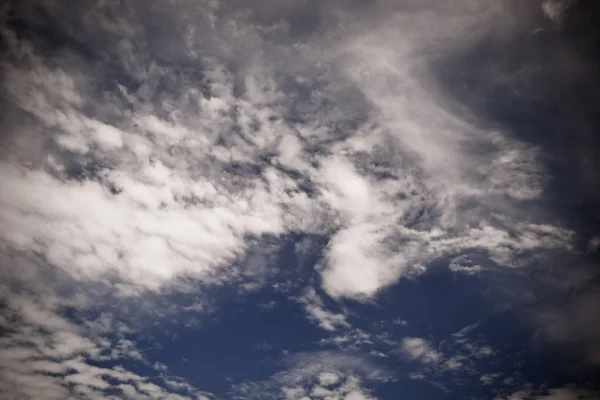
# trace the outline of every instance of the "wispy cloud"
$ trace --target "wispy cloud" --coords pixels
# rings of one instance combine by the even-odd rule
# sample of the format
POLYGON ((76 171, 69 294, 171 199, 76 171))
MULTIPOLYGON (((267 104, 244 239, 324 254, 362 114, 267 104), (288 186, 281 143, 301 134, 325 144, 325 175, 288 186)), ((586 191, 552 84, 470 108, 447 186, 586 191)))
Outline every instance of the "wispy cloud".
POLYGON ((334 313, 326 309, 323 301, 317 294, 313 288, 306 291, 305 295, 299 298, 300 303, 302 303, 307 313, 311 319, 318 323, 319 327, 320 327, 327 331, 334 331, 340 328, 349 328, 350 326, 347 321, 347 317, 342 313, 334 313))
MULTIPOLYGON (((143 376, 121 365, 132 365, 132 361, 143 366, 148 363, 132 341, 100 334, 70 322, 53 309, 35 299, 22 296, 10 299, 3 296, 3 300, 9 308, 4 310, 9 319, 0 322, 4 333, 0 341, 0 393, 7 398, 24 397, 54 399, 62 399, 74 396, 84 399, 106 399, 125 396, 130 398, 143 399, 175 398, 183 400, 208 395, 183 382, 177 385, 172 384, 175 380, 167 375, 143 376)), ((164 372, 164 368, 160 366, 159 370, 164 372)))

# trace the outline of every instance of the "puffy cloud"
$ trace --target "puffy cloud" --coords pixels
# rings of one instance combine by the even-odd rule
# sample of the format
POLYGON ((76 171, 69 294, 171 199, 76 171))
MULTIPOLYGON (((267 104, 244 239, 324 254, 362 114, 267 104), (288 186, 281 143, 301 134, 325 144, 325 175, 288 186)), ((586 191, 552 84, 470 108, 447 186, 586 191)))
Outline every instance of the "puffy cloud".
POLYGON ((337 374, 330 372, 324 372, 319 375, 319 383, 323 386, 329 386, 335 384, 339 381, 339 377, 337 374))
POLYGON ((394 260, 389 257, 393 256, 383 243, 387 232, 381 230, 379 225, 365 223, 360 225, 351 226, 338 232, 331 238, 327 252, 328 267, 323 273, 323 283, 324 287, 330 295, 337 297, 342 295, 350 297, 371 296, 381 288, 393 283, 399 277, 399 271, 403 266, 400 260, 394 260), (398 262, 396 267, 394 261, 398 262))

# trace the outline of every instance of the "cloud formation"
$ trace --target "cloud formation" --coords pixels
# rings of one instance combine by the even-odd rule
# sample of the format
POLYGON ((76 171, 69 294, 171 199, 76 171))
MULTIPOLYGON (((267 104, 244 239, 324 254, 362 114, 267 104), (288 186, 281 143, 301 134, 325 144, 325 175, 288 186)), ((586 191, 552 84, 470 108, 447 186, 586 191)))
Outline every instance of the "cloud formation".
MULTIPOLYGON (((418 375, 471 372, 481 375, 474 361, 493 355, 494 348, 452 336, 451 352, 426 340, 423 331, 392 339, 355 325, 359 307, 376 306, 378 297, 403 281, 425 275, 439 264, 470 278, 508 276, 517 279, 564 256, 579 263, 582 254, 594 254, 598 236, 586 235, 547 205, 553 179, 546 147, 522 136, 508 124, 494 123, 447 92, 438 65, 487 41, 504 41, 543 27, 565 24, 573 2, 548 0, 521 6, 511 1, 484 2, 469 0, 407 2, 379 1, 368 5, 260 0, 251 7, 239 1, 195 1, 153 2, 83 1, 74 6, 50 0, 23 3, 11 2, 0 11, 2 40, 0 104, 3 108, 0 156, 0 238, 3 317, 0 324, 7 331, 0 339, 3 396, 60 398, 213 398, 158 365, 152 376, 141 371, 151 365, 130 337, 132 322, 119 308, 176 295, 195 297, 193 304, 169 304, 137 310, 155 317, 186 309, 198 317, 220 300, 211 291, 225 287, 241 296, 268 287, 279 288, 325 336, 314 340, 316 345, 337 350, 289 355, 284 370, 262 381, 239 383, 231 391, 238 398, 257 398, 370 400, 376 397, 365 385, 385 381, 389 373, 372 359, 385 359, 399 352, 422 368, 418 375), (324 242, 304 269, 272 257, 286 240, 311 238, 324 242), (83 323, 72 315, 96 315, 83 323), (340 355, 339 348, 363 354, 340 355), (34 384, 10 385, 26 379, 34 384)), ((540 336, 565 347, 584 344, 586 363, 598 364, 597 296, 587 286, 595 276, 582 266, 581 295, 563 304, 524 307, 540 336)), ((484 78, 498 86, 515 83, 501 70, 484 78)), ((539 292, 506 288, 508 304, 520 304, 515 298, 539 292)), ((411 330, 423 327, 400 319, 397 325, 411 330)), ((548 396, 569 397, 568 389, 557 389, 548 396)), ((275 312, 274 302, 265 301, 261 309, 275 312)), ((543 290, 560 286, 544 281, 543 290)))
MULTIPOLYGON (((28 133, 46 155, 25 168, 30 142, 17 140, 18 123, 7 136, 14 156, 3 159, 2 172, 12 190, 2 193, 4 242, 19 252, 34 247, 56 265, 79 279, 99 279, 114 273, 132 287, 155 290, 181 276, 217 280, 221 270, 243 256, 249 239, 296 232, 332 234, 324 255, 323 288, 333 297, 370 297, 402 276, 421 272, 428 262, 445 254, 476 248, 485 249, 497 262, 508 263, 520 252, 569 247, 569 233, 551 225, 521 224, 511 230, 514 202, 540 196, 544 169, 536 160, 536 151, 503 132, 491 131, 453 115, 431 92, 430 83, 409 61, 416 46, 427 47, 430 41, 445 38, 455 25, 443 26, 419 40, 410 36, 415 22, 402 26, 406 39, 392 52, 392 21, 386 21, 379 29, 358 30, 348 41, 333 42, 331 65, 341 70, 331 85, 342 79, 358 88, 372 116, 337 141, 334 122, 323 122, 347 111, 343 108, 304 113, 313 120, 300 126, 287 116, 294 104, 286 103, 284 82, 276 77, 282 71, 265 66, 266 59, 254 59, 241 77, 216 60, 202 57, 204 78, 160 94, 166 98, 151 103, 142 93, 155 69, 162 78, 176 72, 155 63, 142 77, 146 82, 135 93, 117 81, 117 91, 90 98, 89 66, 82 59, 70 67, 56 54, 58 66, 47 66, 34 46, 5 29, 11 52, 21 58, 18 67, 6 60, 3 69, 7 72, 3 84, 12 107, 31 115, 48 134, 42 143, 35 133, 28 133), (488 203, 488 210, 466 214, 460 210, 467 201, 479 208, 488 203), (368 65, 369 78, 352 65, 368 65), (389 87, 388 81, 407 86, 401 90, 389 87), (490 149, 486 155, 472 152, 476 147, 490 149), (131 106, 118 110, 109 101, 131 106), (525 242, 508 237, 526 234, 525 242)), ((122 44, 123 52, 129 52, 124 70, 148 68, 129 45, 122 44)), ((337 93, 315 90, 313 102, 337 93)), ((411 18, 425 24, 431 16, 417 12, 411 18)), ((316 49, 311 48, 296 55, 310 57, 316 49)), ((485 19, 499 11, 483 10, 485 19)), ((404 20, 409 14, 393 14, 404 20)))
POLYGON ((288 367, 272 376, 268 380, 259 382, 245 382, 235 387, 232 397, 242 399, 267 398, 291 400, 318 399, 375 400, 363 386, 364 382, 383 382, 389 379, 389 372, 367 359, 354 355, 345 354, 338 352, 319 352, 317 353, 303 353, 294 355, 284 360, 288 367))
POLYGON ((108 333, 94 330, 93 328, 77 325, 63 317, 53 304, 58 299, 46 298, 46 304, 41 304, 38 299, 22 296, 16 296, 3 287, 1 299, 5 305, 0 325, 4 333, 0 339, 0 394, 6 399, 27 398, 62 399, 74 397, 84 399, 115 399, 125 397, 135 399, 208 399, 211 394, 202 392, 175 376, 154 371, 154 376, 143 376, 122 365, 131 365, 132 359, 137 365, 147 366, 147 362, 134 343, 123 335, 113 336, 116 331, 108 333))

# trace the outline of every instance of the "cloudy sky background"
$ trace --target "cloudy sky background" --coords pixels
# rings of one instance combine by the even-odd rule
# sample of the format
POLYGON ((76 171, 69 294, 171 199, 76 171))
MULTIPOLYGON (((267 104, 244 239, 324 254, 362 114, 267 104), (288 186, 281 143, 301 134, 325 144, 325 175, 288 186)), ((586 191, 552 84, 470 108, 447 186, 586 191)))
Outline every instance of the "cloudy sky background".
POLYGON ((599 7, 592 1, 496 1, 462 0, 202 1, 30 0, 6 2, 1 8, 0 293, 0 395, 7 399, 316 399, 337 400, 412 399, 599 399, 600 358, 599 223, 598 137, 600 96, 597 21, 599 7))

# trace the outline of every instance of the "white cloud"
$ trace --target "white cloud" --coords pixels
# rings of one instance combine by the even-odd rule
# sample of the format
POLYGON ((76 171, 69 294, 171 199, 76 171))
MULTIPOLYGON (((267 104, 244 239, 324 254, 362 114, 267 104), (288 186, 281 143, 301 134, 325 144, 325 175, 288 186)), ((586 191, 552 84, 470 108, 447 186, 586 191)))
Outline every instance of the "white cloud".
POLYGON ((403 353, 411 359, 420 361, 426 364, 433 363, 437 363, 443 360, 443 355, 431 346, 432 345, 424 339, 415 337, 407 337, 402 340, 401 349, 403 353))
POLYGON ((304 296, 298 300, 304 305, 304 308, 312 320, 316 321, 321 328, 327 331, 334 331, 341 328, 349 328, 350 326, 345 315, 341 313, 334 313, 327 310, 321 298, 316 294, 315 290, 311 288, 312 289, 307 290, 304 296))
POLYGON ((302 150, 303 152, 302 144, 296 136, 291 134, 287 134, 282 137, 278 147, 279 153, 279 161, 282 165, 299 170, 305 170, 310 168, 302 158, 302 150))
POLYGON ((324 372, 319 375, 319 383, 323 386, 329 386, 335 384, 339 381, 339 376, 336 374, 332 372, 324 372))
POLYGON ((392 259, 393 255, 383 244, 387 232, 375 224, 363 223, 339 231, 331 239, 326 253, 328 267, 323 273, 323 284, 328 293, 334 297, 345 296, 353 297, 372 296, 382 287, 387 286, 398 278, 398 270, 404 267, 400 263, 395 267, 392 259))
MULTIPOLYGON (((111 398, 105 390, 115 391, 132 398, 149 399, 175 398, 183 400, 194 398, 196 394, 204 393, 187 384, 171 390, 166 379, 163 386, 149 383, 149 377, 142 376, 118 365, 122 361, 147 363, 133 342, 123 339, 110 340, 93 332, 68 321, 50 306, 56 299, 46 297, 46 303, 21 295, 13 295, 8 298, 2 297, 8 314, 13 318, 10 324, 4 323, 0 326, 5 333, 0 340, 0 394, 6 398, 25 397, 29 398, 64 399, 77 393, 78 398, 85 399, 111 398), (94 364, 100 361, 109 366, 99 367, 94 364)), ((3 295, 8 292, 3 290, 3 295)))
POLYGON ((385 207, 378 204, 379 202, 369 181, 357 173, 349 162, 339 157, 324 160, 321 166, 322 180, 323 184, 322 195, 326 202, 334 209, 342 213, 345 218, 351 223, 355 220, 362 222, 371 215, 377 215, 382 213, 385 209, 376 209, 385 207))
POLYGON ((310 395, 314 398, 329 398, 334 397, 336 393, 333 391, 329 389, 320 386, 316 386, 314 387, 313 387, 310 393, 310 395))
MULTIPOLYGON (((495 261, 506 264, 511 262, 515 254, 527 250, 511 237, 520 230, 501 226, 470 208, 469 214, 462 211, 460 205, 466 201, 494 207, 499 214, 511 218, 513 202, 540 198, 546 175, 539 161, 539 150, 525 145, 503 133, 480 126, 453 112, 443 99, 435 96, 435 85, 424 72, 427 60, 420 49, 445 45, 448 52, 455 45, 454 38, 486 32, 485 24, 505 17, 506 10, 500 6, 456 2, 456 10, 445 10, 442 25, 436 12, 390 13, 388 17, 375 22, 367 21, 355 35, 348 35, 335 54, 348 78, 359 88, 376 111, 370 125, 365 123, 365 129, 370 130, 368 139, 362 137, 360 132, 336 149, 357 159, 357 154, 373 154, 383 145, 396 152, 393 162, 396 179, 375 183, 370 167, 363 168, 360 174, 339 155, 323 166, 331 188, 324 193, 327 203, 341 211, 340 229, 332 238, 326 255, 328 263, 323 275, 324 289, 335 297, 370 297, 399 278, 418 271, 421 266, 444 253, 478 247, 488 250, 495 261), (439 229, 437 236, 415 231, 404 231, 404 241, 398 239, 403 231, 389 228, 408 223, 410 206, 418 209, 433 203, 439 214, 430 220, 433 229, 439 229), (414 200, 401 201, 387 195, 406 191, 409 182, 417 176, 421 190, 414 200), (462 7, 477 9, 478 18, 465 17, 474 13, 461 14, 462 7), (392 250, 385 245, 395 240, 403 245, 395 245, 392 250), (482 218, 486 221, 477 228, 477 218, 481 224, 482 218), (480 148, 483 153, 479 155, 474 148, 480 148), (431 27, 424 33, 422 26, 431 27)), ((531 233, 530 250, 554 245, 540 240, 541 233, 531 233)), ((562 237, 555 246, 567 248, 569 239, 562 237)))
MULTIPOLYGON (((204 278, 244 254, 245 237, 284 233, 287 224, 282 218, 293 219, 293 202, 302 208, 303 199, 298 203, 281 190, 294 190, 294 183, 286 180, 274 170, 266 173, 268 183, 261 183, 261 174, 246 182, 247 189, 231 187, 231 183, 218 176, 195 176, 189 160, 168 158, 166 153, 167 147, 176 146, 179 151, 223 157, 219 149, 206 148, 208 141, 177 122, 169 122, 152 115, 134 116, 132 122, 138 129, 126 133, 88 118, 78 109, 82 101, 77 89, 77 83, 62 70, 49 70, 42 66, 11 72, 23 75, 7 81, 7 88, 21 107, 33 113, 49 126, 57 125, 82 144, 76 150, 87 154, 93 148, 96 157, 108 157, 114 165, 109 169, 100 169, 101 182, 89 179, 79 182, 56 176, 41 169, 28 169, 3 160, 0 167, 10 190, 2 191, 3 241, 15 250, 27 252, 35 241, 35 250, 46 254, 52 264, 67 271, 78 279, 97 280, 110 273, 116 273, 128 284, 143 288, 156 289, 182 275, 204 278), (114 185, 121 192, 117 195, 111 193, 106 184, 114 185), (284 218, 281 200, 286 202, 287 214, 284 218), (40 89, 34 97, 31 91, 34 87, 40 89), (57 107, 65 108, 64 112, 55 111, 57 107)), ((230 156, 239 155, 234 148, 230 156)))
MULTIPOLYGON (((423 339, 419 338, 405 338, 409 342, 403 341, 402 345, 403 351, 409 358, 420 360, 424 363, 421 373, 423 378, 435 379, 441 375, 451 375, 453 380, 461 376, 469 379, 480 372, 481 362, 491 361, 497 352, 493 347, 485 343, 484 337, 475 330, 479 327, 479 323, 475 323, 456 332, 449 338, 441 341, 437 349, 434 349, 432 345, 423 339)), ((502 375, 498 373, 490 373, 482 376, 480 380, 485 383, 502 375)))
POLYGON ((470 260, 462 258, 456 258, 450 263, 449 268, 452 272, 456 272, 463 273, 467 275, 472 275, 476 274, 480 272, 482 268, 478 265, 468 261, 470 260))
POLYGON ((442 364, 442 368, 448 370, 453 371, 461 369, 463 366, 462 357, 453 357, 443 362, 445 363, 442 364))
MULTIPOLYGON (((430 261, 443 255, 475 248, 485 248, 495 262, 510 264, 516 254, 548 248, 568 248, 569 235, 552 233, 560 228, 524 222, 514 227, 513 202, 540 196, 545 176, 536 150, 500 132, 485 129, 450 111, 420 66, 427 61, 414 50, 433 45, 443 38, 472 34, 468 27, 484 33, 485 23, 506 12, 501 6, 477 6, 479 18, 468 18, 459 10, 468 5, 457 1, 457 9, 440 19, 438 13, 390 13, 388 18, 357 25, 344 40, 329 43, 330 51, 323 61, 339 67, 340 75, 326 75, 334 89, 340 79, 350 82, 365 97, 368 119, 344 139, 336 139, 334 125, 345 118, 346 103, 333 91, 314 91, 315 101, 329 97, 341 105, 333 110, 314 108, 302 115, 307 122, 295 124, 284 117, 293 106, 274 65, 258 56, 248 60, 243 80, 226 67, 226 49, 243 48, 241 43, 262 46, 254 25, 245 26, 243 18, 231 25, 245 34, 236 38, 225 32, 211 32, 207 43, 228 44, 213 57, 199 58, 206 79, 162 92, 162 101, 150 102, 154 79, 171 74, 168 66, 147 65, 128 38, 119 44, 119 56, 129 74, 152 87, 131 94, 123 85, 111 98, 133 105, 128 111, 117 108, 104 98, 92 95, 87 78, 91 71, 85 62, 48 66, 28 42, 14 40, 13 51, 28 61, 24 69, 4 62, 10 77, 2 82, 12 104, 36 117, 56 149, 48 161, 36 160, 36 165, 27 167, 16 157, 3 157, 0 169, 11 189, 1 194, 3 241, 14 250, 26 253, 32 248, 47 255, 50 262, 80 280, 97 281, 115 273, 129 293, 160 289, 187 275, 206 282, 232 279, 231 264, 246 255, 248 239, 296 232, 330 234, 322 277, 323 289, 333 297, 369 298, 404 276, 422 272, 430 261), (73 162, 80 163, 83 156, 96 170, 78 182, 66 173, 73 162), (493 208, 499 218, 489 218, 476 211, 465 213, 460 206, 465 200, 493 208), (113 116, 109 124, 89 111, 93 107, 113 116), (490 154, 473 153, 477 143, 490 154), (296 170, 296 176, 285 173, 279 166, 296 170), (423 36, 422 25, 436 27, 423 36), (526 230, 519 240, 512 239, 521 230, 526 230), (497 200, 503 194, 512 199, 497 200), (242 94, 234 89, 240 83, 242 94)), ((313 47, 298 52, 297 70, 310 69, 313 47)), ((198 57, 201 48, 189 49, 185 56, 198 57)), ((29 151, 21 145, 13 144, 16 155, 29 151)), ((193 47, 202 44, 188 38, 185 42, 193 47)), ((208 14, 214 9, 200 9, 208 14)))
POLYGON ((282 390, 285 400, 295 400, 304 398, 305 390, 304 388, 298 387, 291 388, 285 387, 283 387, 282 390))
POLYGON ((319 341, 319 345, 333 345, 345 351, 356 350, 373 344, 372 335, 358 328, 349 328, 351 329, 346 329, 327 338, 324 338, 319 341))
POLYGON ((347 397, 374 400, 370 395, 365 385, 387 380, 389 377, 389 373, 368 359, 357 356, 344 354, 340 352, 320 352, 318 353, 303 353, 290 356, 286 359, 288 368, 275 374, 265 381, 257 382, 245 382, 234 386, 235 398, 246 399, 281 398, 298 400, 304 398, 343 399, 347 397))
POLYGON ((491 385, 503 374, 499 373, 493 373, 491 374, 485 374, 481 376, 480 376, 479 380, 485 385, 491 385))
MULTIPOLYGON (((265 237, 315 233, 330 238, 316 269, 324 292, 334 298, 370 299, 399 279, 425 271, 431 261, 452 255, 451 270, 471 274, 481 269, 457 254, 483 250, 498 265, 517 268, 554 250, 571 251, 574 233, 529 212, 528 203, 542 197, 547 176, 542 164, 542 151, 455 110, 428 73, 428 54, 441 55, 493 31, 506 32, 512 28, 503 2, 452 1, 450 6, 398 11, 395 4, 383 2, 380 17, 358 21, 345 9, 334 10, 346 20, 344 35, 326 33, 309 43, 281 46, 268 40, 269 32, 285 32, 289 25, 257 26, 244 11, 217 17, 218 4, 177 7, 161 16, 165 24, 179 27, 175 38, 162 31, 160 45, 153 43, 153 33, 118 12, 113 22, 101 17, 106 9, 89 11, 80 31, 81 39, 108 51, 93 65, 70 50, 49 54, 2 27, 12 56, 1 59, 3 99, 20 117, 5 127, 0 163, 4 190, 0 190, 0 249, 26 259, 28 267, 16 272, 4 265, 1 273, 37 288, 44 285, 34 273, 40 260, 65 278, 64 287, 108 287, 118 297, 187 289, 179 280, 194 277, 194 290, 202 291, 205 285, 242 282, 242 288, 258 287, 275 266, 265 257, 254 258, 249 250, 265 237), (290 89, 289 76, 302 88, 303 96, 290 89), (104 76, 103 59, 115 61, 104 76), (193 65, 198 74, 186 75, 187 65, 193 65)), ((109 312, 79 328, 59 315, 65 299, 45 309, 26 297, 11 299, 11 306, 25 325, 51 331, 46 342, 26 331, 28 346, 20 346, 11 335, 4 344, 12 348, 4 360, 24 362, 24 371, 36 377, 30 393, 66 398, 65 388, 41 372, 64 373, 84 398, 98 397, 109 376, 115 379, 124 371, 93 369, 79 357, 144 359, 133 343, 121 338, 109 344, 97 337, 115 329, 124 336, 129 328, 112 320, 109 312), (81 329, 91 329, 97 336, 83 334, 81 329), (71 361, 52 362, 57 356, 71 361)), ((293 398, 330 393, 348 400, 370 399, 353 373, 375 379, 355 358, 336 355, 331 359, 296 360, 300 365, 268 381, 293 398), (339 382, 326 383, 320 378, 326 373, 338 375, 339 382)), ((369 342, 370 336, 352 328, 343 309, 334 313, 312 288, 300 300, 308 317, 326 331, 340 333, 321 342, 353 347, 369 342)), ((409 358, 455 370, 467 365, 463 358, 447 357, 422 338, 405 338, 401 348, 409 358)), ((132 373, 118 386, 125 396, 166 396, 167 391, 132 373)), ((43 2, 49 15, 69 26, 73 21, 61 18, 65 6, 43 2)), ((548 313, 550 336, 562 336, 570 330, 557 327, 558 316, 548 313)), ((469 357, 486 357, 492 353, 483 346, 463 346, 469 357)), ((560 18, 555 1, 543 5, 549 18, 560 18)), ((93 296, 83 296, 86 301, 72 306, 86 310, 93 296)), ((7 366, 6 375, 18 382, 24 380, 7 366)), ((204 306, 200 303, 189 306, 200 312, 204 306)))

